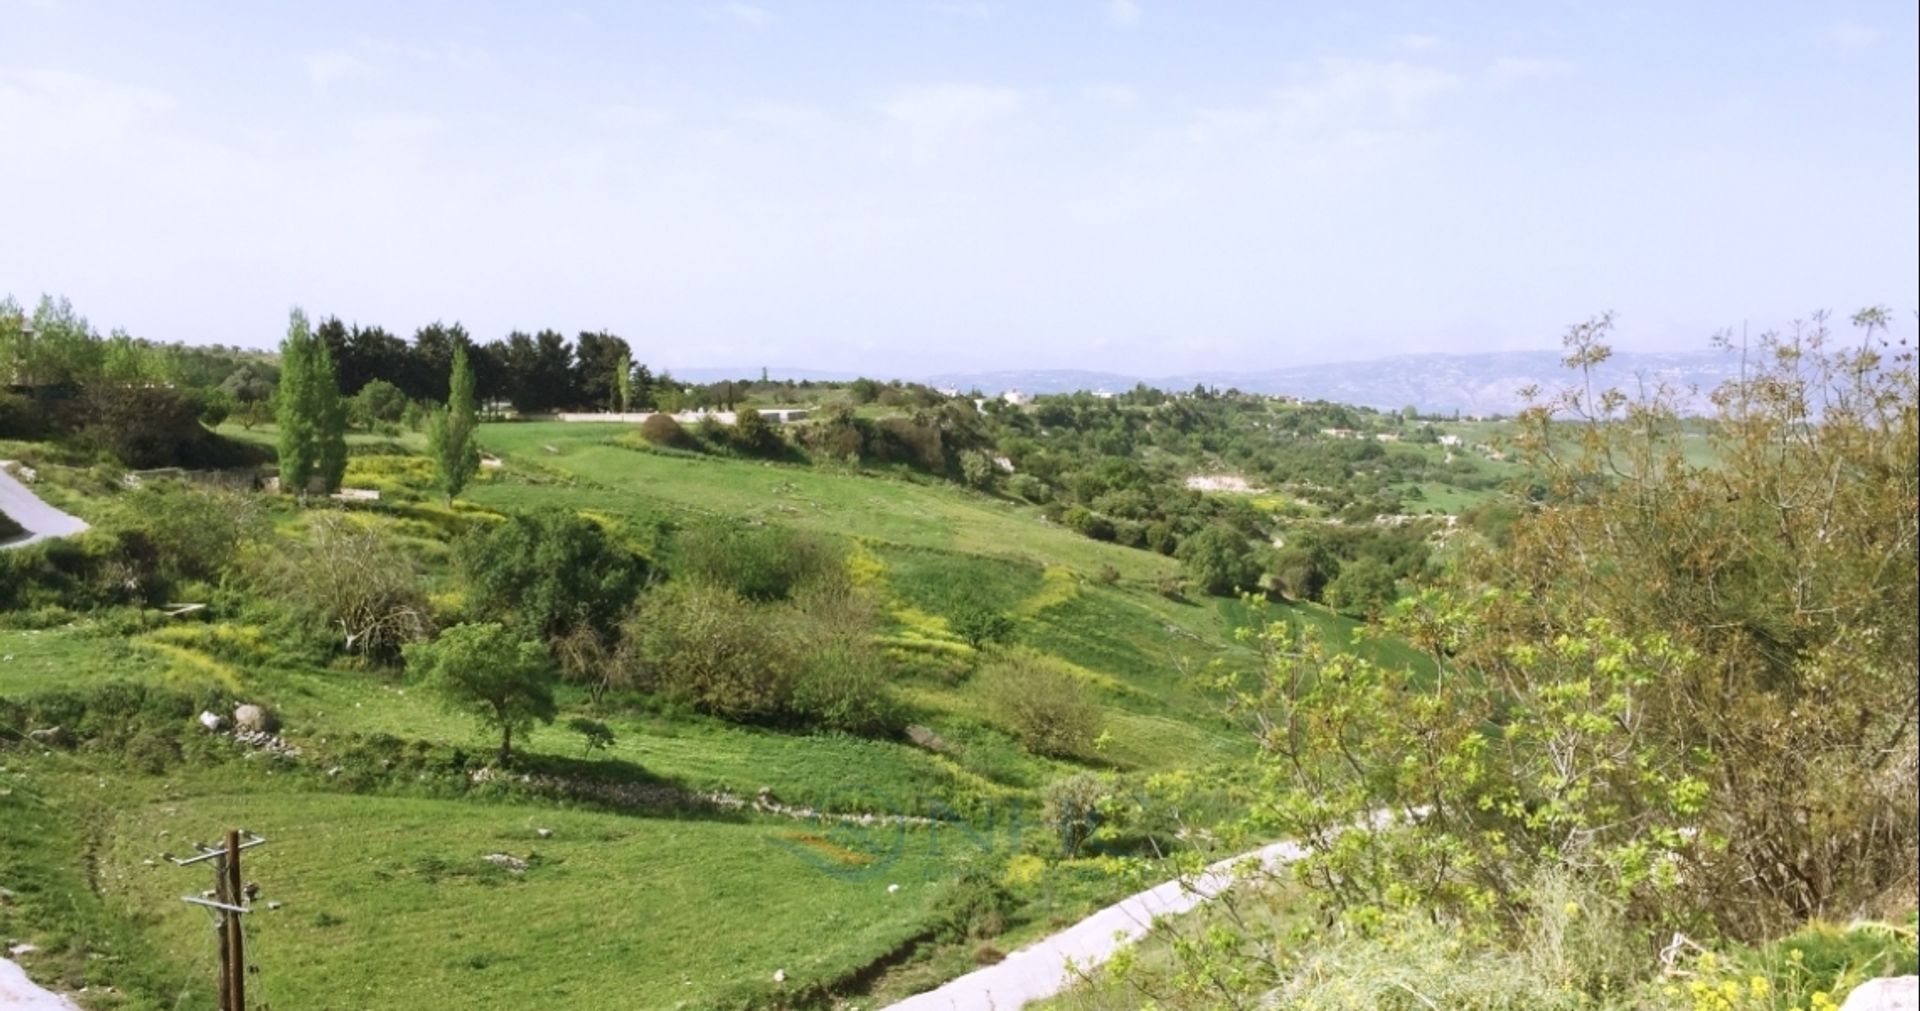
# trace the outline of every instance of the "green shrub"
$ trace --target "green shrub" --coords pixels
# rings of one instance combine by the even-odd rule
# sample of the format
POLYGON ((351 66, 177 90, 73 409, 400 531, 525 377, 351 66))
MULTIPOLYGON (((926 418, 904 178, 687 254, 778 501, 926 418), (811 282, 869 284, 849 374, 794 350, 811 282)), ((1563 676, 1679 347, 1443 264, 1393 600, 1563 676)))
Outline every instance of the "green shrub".
POLYGON ((0 511, 0 541, 12 540, 25 534, 25 529, 3 511, 0 511))
POLYGON ((1001 610, 976 602, 970 601, 961 605, 948 619, 950 629, 976 650, 993 643, 1003 642, 1010 638, 1017 626, 1013 617, 1001 610))
POLYGON ((1257 587, 1261 573, 1260 558, 1248 541, 1240 532, 1222 524, 1214 524, 1183 540, 1176 553, 1185 564, 1188 577, 1207 594, 1230 595, 1244 589, 1257 587))
POLYGON ((699 448, 699 444, 676 419, 664 411, 652 414, 641 424, 640 432, 647 442, 657 447, 681 450, 695 450, 699 448))
POLYGON ((798 661, 798 675, 792 690, 791 706, 795 715, 811 724, 848 733, 878 736, 899 732, 905 725, 904 711, 891 690, 885 656, 864 639, 837 637, 807 645, 798 661))
POLYGON ((1072 671, 1058 660, 1027 650, 1013 650, 988 664, 978 675, 988 707, 998 721, 1035 754, 1056 757, 1075 757, 1089 754, 1100 731, 1100 711, 1088 686, 1072 671))
POLYGON ((1365 618, 1377 618, 1398 596, 1397 584, 1390 569, 1379 560, 1371 557, 1362 557, 1341 567, 1339 574, 1325 587, 1324 600, 1328 606, 1347 614, 1365 618))
POLYGON ((743 407, 735 412, 736 420, 729 434, 728 443, 734 450, 742 455, 759 458, 777 458, 786 454, 789 448, 781 434, 758 410, 750 407, 743 407))
POLYGON ((1080 505, 1074 505, 1067 508, 1060 519, 1063 525, 1077 533, 1095 540, 1110 541, 1115 538, 1115 529, 1112 521, 1080 505))
POLYGON ((1076 858, 1100 823, 1102 805, 1111 796, 1111 789, 1103 777, 1090 773, 1077 773, 1048 784, 1043 793, 1042 820, 1059 838, 1062 857, 1076 858))
POLYGON ((813 582, 844 580, 843 553, 821 537, 780 526, 735 524, 715 521, 699 524, 679 533, 673 548, 676 574, 713 584, 755 601, 785 600, 813 582))
POLYGON ((405 645, 431 634, 433 624, 417 567, 407 551, 378 527, 357 516, 332 512, 308 513, 303 532, 257 548, 242 562, 247 581, 260 596, 281 601, 295 619, 312 632, 323 632, 343 651, 382 660, 393 660, 405 645))
POLYGON ((790 711, 794 668, 776 630, 762 620, 762 614, 744 596, 724 586, 703 582, 677 580, 648 594, 626 628, 631 682, 711 714, 738 720, 773 720, 790 711))
POLYGON ((582 624, 610 637, 633 601, 645 577, 648 565, 591 521, 570 510, 554 507, 508 517, 506 522, 465 535, 455 546, 455 562, 472 587, 472 601, 481 609, 523 625, 545 640, 561 636, 582 624))
POLYGON ((1005 490, 1010 494, 1035 504, 1045 503, 1052 498, 1052 490, 1045 482, 1029 474, 1014 474, 1005 481, 1005 490))

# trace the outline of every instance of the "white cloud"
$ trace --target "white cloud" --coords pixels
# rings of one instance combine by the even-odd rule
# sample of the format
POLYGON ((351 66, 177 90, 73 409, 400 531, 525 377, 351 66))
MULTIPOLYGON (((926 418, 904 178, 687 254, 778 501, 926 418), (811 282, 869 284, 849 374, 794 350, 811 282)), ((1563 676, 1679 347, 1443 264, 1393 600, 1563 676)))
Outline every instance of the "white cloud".
POLYGON ((1874 44, 1881 36, 1881 31, 1851 20, 1844 20, 1827 26, 1823 32, 1823 37, 1829 44, 1848 49, 1864 49, 1874 44))
POLYGON ((1444 44, 1444 40, 1437 36, 1422 34, 1412 33, 1398 36, 1392 41, 1395 47, 1406 52, 1413 53, 1429 52, 1439 48, 1444 44))
POLYGON ((1542 58, 1501 57, 1488 66, 1485 72, 1486 79, 1493 84, 1501 86, 1528 81, 1568 76, 1574 71, 1574 65, 1566 60, 1542 58))
POLYGON ((909 156, 916 162, 928 162, 944 154, 975 144, 991 135, 994 128, 1018 113, 1025 101, 1019 91, 1009 88, 949 83, 912 88, 902 92, 881 106, 882 112, 905 136, 909 156))
POLYGON ((177 107, 172 95, 152 88, 118 83, 77 73, 52 70, 21 71, 0 71, 0 122, 8 123, 8 132, 23 140, 31 138, 35 150, 42 154, 114 143, 177 107))
POLYGON ((988 4, 979 0, 936 0, 928 4, 927 9, 936 14, 980 20, 990 20, 993 15, 993 8, 988 4))
POLYGON ((1082 96, 1090 100, 1110 105, 1121 106, 1133 105, 1137 100, 1138 95, 1134 88, 1125 85, 1113 84, 1088 85, 1081 89, 1082 96))
POLYGON ((1144 13, 1143 6, 1136 0, 1108 0, 1105 6, 1106 16, 1110 23, 1120 27, 1130 27, 1136 25, 1141 19, 1144 13))
POLYGON ((613 131, 652 130, 667 126, 675 121, 675 115, 669 110, 649 106, 626 104, 610 104, 593 109, 589 114, 590 119, 597 125, 613 131))
POLYGON ((722 8, 724 14, 735 22, 750 28, 758 29, 767 27, 773 20, 773 14, 765 8, 744 2, 728 2, 722 8))
POLYGON ((343 50, 335 49, 314 52, 307 55, 304 60, 307 75, 310 82, 315 88, 325 91, 338 82, 373 78, 377 73, 373 65, 353 53, 343 50))
POLYGON ((1437 98, 1462 86, 1461 78, 1451 72, 1401 61, 1378 62, 1332 59, 1320 61, 1317 73, 1300 83, 1275 91, 1261 104, 1200 110, 1187 125, 1186 140, 1205 149, 1226 145, 1266 147, 1293 157, 1329 160, 1348 152, 1372 156, 1421 128, 1420 116, 1437 98))

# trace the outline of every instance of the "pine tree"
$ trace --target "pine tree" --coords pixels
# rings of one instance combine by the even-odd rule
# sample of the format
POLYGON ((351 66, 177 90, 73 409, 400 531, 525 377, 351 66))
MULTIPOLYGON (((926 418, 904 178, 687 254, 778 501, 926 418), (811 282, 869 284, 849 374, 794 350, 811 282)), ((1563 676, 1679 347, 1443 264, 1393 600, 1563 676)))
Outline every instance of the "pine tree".
POLYGON ((464 345, 455 348, 449 386, 449 400, 444 410, 434 414, 429 432, 430 453, 435 461, 440 483, 449 505, 478 469, 479 455, 474 439, 477 422, 473 375, 464 345))

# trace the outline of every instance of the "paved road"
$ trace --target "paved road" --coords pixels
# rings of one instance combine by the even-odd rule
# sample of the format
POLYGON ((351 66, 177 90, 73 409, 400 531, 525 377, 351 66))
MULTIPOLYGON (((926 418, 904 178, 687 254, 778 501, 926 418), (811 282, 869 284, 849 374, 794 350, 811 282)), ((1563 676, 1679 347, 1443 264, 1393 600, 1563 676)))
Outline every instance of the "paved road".
POLYGON ((25 537, 0 543, 0 549, 21 547, 45 538, 69 536, 85 530, 88 525, 85 521, 54 508, 43 501, 0 465, 0 510, 10 517, 28 532, 25 537))
POLYGON ((1185 912, 1225 890, 1234 881, 1234 867, 1256 859, 1269 869, 1299 859, 1307 851, 1294 842, 1282 842, 1213 865, 1193 882, 1168 881, 1099 911, 1071 927, 1013 953, 1000 963, 966 974, 937 989, 891 1005, 886 1011, 1016 1011, 1031 1002, 1055 995, 1077 981, 1068 964, 1082 970, 1104 963, 1120 948, 1143 937, 1156 917, 1185 912))
POLYGON ((5 958, 0 958, 0 1011, 80 1011, 77 1005, 65 998, 44 990, 32 983, 18 965, 5 958))

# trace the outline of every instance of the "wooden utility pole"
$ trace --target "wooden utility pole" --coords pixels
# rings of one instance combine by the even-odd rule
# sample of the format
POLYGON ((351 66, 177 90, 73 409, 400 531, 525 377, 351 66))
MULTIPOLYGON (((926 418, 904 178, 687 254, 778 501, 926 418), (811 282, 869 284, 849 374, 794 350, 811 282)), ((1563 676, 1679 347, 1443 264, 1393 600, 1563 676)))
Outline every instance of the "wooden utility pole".
MULTIPOLYGON (((240 912, 229 912, 225 918, 226 966, 230 981, 226 987, 229 1011, 245 1011, 245 987, 246 967, 242 921, 240 912)), ((220 863, 225 873, 228 902, 237 909, 244 908, 245 897, 241 873, 241 844, 239 830, 231 829, 227 832, 225 858, 220 863)))
POLYGON ((178 858, 168 854, 162 854, 178 867, 209 861, 213 863, 215 883, 211 899, 201 896, 185 896, 181 901, 208 908, 214 912, 219 964, 218 990, 220 1011, 246 1011, 245 995, 247 967, 244 949, 243 916, 251 911, 241 871, 241 851, 266 843, 265 838, 237 829, 228 831, 223 846, 195 845, 200 854, 189 858, 178 858))

